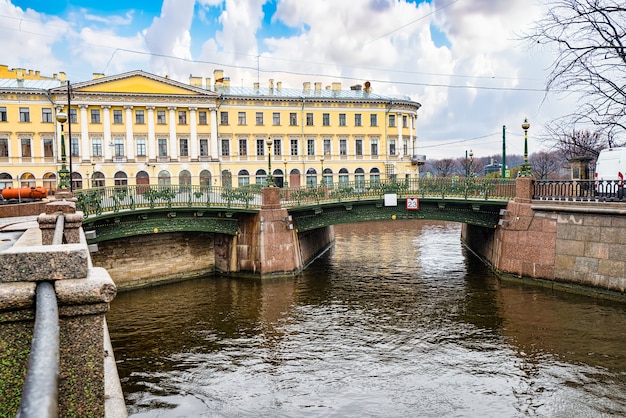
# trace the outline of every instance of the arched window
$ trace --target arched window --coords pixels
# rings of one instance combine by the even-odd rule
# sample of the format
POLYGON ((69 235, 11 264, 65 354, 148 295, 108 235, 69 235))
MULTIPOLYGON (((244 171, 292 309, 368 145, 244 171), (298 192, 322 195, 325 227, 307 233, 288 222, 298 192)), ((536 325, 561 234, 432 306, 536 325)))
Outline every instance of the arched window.
POLYGON ((187 170, 182 170, 179 174, 179 185, 182 191, 183 190, 189 191, 191 187, 191 173, 187 170))
POLYGON ((267 175, 266 171, 262 169, 258 169, 255 174, 255 180, 256 184, 260 184, 265 185, 266 183, 267 175))
POLYGON ((127 186, 128 184, 128 179, 126 173, 122 172, 123 171, 119 171, 115 173, 114 178, 114 185, 117 186, 127 186))
POLYGON ((306 183, 307 187, 317 187, 317 171, 313 168, 309 168, 306 173, 306 183))
POLYGON ((345 168, 341 168, 339 171, 338 181, 339 181, 340 186, 342 185, 346 186, 349 181, 349 173, 347 169, 345 168))
POLYGON ((222 175, 222 187, 229 188, 233 187, 232 186, 232 175, 230 171, 228 170, 222 170, 221 177, 222 175))
POLYGON ((36 187, 36 182, 35 177, 32 173, 26 172, 28 173, 23 173, 20 177, 20 187, 25 187, 23 188, 30 187, 36 187))
POLYGON ((149 190, 149 186, 150 180, 149 175, 146 171, 142 170, 136 173, 135 179, 137 187, 137 192, 138 194, 142 194, 148 191, 149 190))
POLYGON ((95 172, 92 176, 92 187, 96 188, 100 188, 105 187, 105 175, 101 172, 97 171, 99 172, 95 172))
POLYGON ((322 181, 324 186, 327 187, 332 188, 333 186, 333 174, 332 169, 328 168, 325 168, 323 172, 322 181))
POLYGON ((240 170, 238 173, 238 187, 241 187, 249 185, 250 181, 249 176, 249 172, 246 170, 240 170))
POLYGON ((283 172, 281 169, 277 169, 273 171, 274 185, 277 187, 283 187, 284 183, 284 177, 283 172))
POLYGON ((370 170, 370 183, 379 183, 380 181, 380 170, 377 168, 375 167, 370 170))
POLYGON ((167 186, 171 185, 171 176, 169 172, 165 170, 161 170, 158 174, 158 185, 163 186, 167 186))
POLYGON ((43 187, 47 189, 49 194, 51 194, 56 188, 56 174, 54 173, 45 173, 43 177, 43 187))
POLYGON ((75 190, 79 190, 83 188, 83 178, 81 174, 77 172, 72 172, 71 175, 72 189, 75 190))
POLYGON ((211 187, 212 177, 211 172, 208 170, 202 170, 200 173, 200 186, 203 187, 211 187))
POLYGON ((358 167, 355 171, 355 190, 358 192, 364 192, 365 190, 365 173, 363 169, 358 167))
MULTIPOLYGON (((0 173, 0 189, 2 189, 13 186, 13 180, 11 175, 7 173, 0 173)), ((49 191, 51 190, 50 188, 49 191)))

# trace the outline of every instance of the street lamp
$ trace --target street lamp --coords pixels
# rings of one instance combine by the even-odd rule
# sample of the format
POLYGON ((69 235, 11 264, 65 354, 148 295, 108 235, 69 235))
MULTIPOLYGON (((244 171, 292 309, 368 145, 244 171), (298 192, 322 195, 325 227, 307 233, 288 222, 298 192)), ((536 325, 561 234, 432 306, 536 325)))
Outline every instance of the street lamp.
POLYGON ((289 187, 288 185, 288 181, 287 164, 287 160, 285 159, 283 163, 284 163, 284 176, 283 185, 285 188, 289 187))
POLYGON ((272 146, 273 142, 269 136, 266 143, 268 150, 268 172, 266 180, 267 186, 268 187, 273 187, 274 185, 274 181, 271 170, 271 154, 272 146))
POLYGON ((470 150, 469 155, 470 160, 469 161, 469 177, 472 177, 473 175, 473 157, 474 155, 472 150, 470 150))
POLYGON ((521 126, 524 131, 524 164, 523 164, 520 176, 523 177, 532 177, 531 167, 528 161, 528 149, 527 136, 527 132, 530 127, 529 121, 525 118, 521 126))
POLYGON ((61 162, 62 164, 60 169, 58 172, 59 177, 58 188, 64 190, 70 189, 69 178, 70 173, 66 165, 66 153, 64 133, 64 129, 63 125, 67 120, 67 114, 63 112, 59 112, 56 116, 56 121, 61 124, 61 162))
POLYGON ((324 158, 323 155, 320 159, 321 165, 321 179, 320 184, 323 188, 325 182, 324 181, 324 158))

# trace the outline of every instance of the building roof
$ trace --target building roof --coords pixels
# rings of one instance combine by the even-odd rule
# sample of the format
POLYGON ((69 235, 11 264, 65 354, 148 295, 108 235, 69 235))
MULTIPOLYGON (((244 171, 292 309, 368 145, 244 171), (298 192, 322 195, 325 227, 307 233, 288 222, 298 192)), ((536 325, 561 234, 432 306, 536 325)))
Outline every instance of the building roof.
POLYGON ((53 88, 58 87, 62 84, 60 80, 48 79, 33 80, 27 79, 22 80, 12 79, 4 79, 0 78, 0 89, 13 89, 36 90, 47 90, 53 88))

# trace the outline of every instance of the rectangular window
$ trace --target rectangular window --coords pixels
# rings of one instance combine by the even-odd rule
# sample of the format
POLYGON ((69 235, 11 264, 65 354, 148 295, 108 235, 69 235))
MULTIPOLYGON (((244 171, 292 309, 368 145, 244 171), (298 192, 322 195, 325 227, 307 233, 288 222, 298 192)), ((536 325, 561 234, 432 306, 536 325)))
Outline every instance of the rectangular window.
POLYGON ((264 156, 265 154, 264 150, 265 148, 265 144, 263 139, 257 139, 256 142, 256 155, 259 156, 264 156))
POLYGON ((209 148, 208 139, 200 139, 200 156, 205 157, 207 157, 209 154, 209 148))
POLYGON ((0 138, 0 158, 8 158, 9 154, 8 149, 8 138, 0 138))
POLYGON ((246 125, 246 112, 238 112, 238 125, 246 125))
POLYGON ((346 114, 344 113, 340 113, 339 116, 339 126, 346 126, 346 114))
POLYGON ((179 140, 179 156, 182 157, 189 157, 189 142, 187 138, 182 138, 180 139, 179 140))
POLYGON ((230 154, 230 144, 228 139, 222 139, 221 142, 221 155, 224 156, 229 156, 230 154))
POLYGON ((207 112, 205 111, 199 111, 198 114, 198 124, 202 125, 206 125, 208 124, 207 119, 207 112))
POLYGON ((274 112, 273 115, 273 125, 278 126, 276 125, 280 125, 280 113, 278 112, 274 112))
POLYGON ((92 156, 95 157, 102 157, 103 153, 102 144, 102 139, 100 138, 92 138, 92 156))
POLYGON ((118 110, 113 110, 113 123, 116 124, 121 124, 123 123, 122 110, 118 110))
POLYGON ((371 156, 378 156, 378 140, 376 139, 372 139, 370 145, 371 146, 370 151, 371 156))
POLYGON ((396 125, 396 115, 390 114, 389 117, 389 127, 395 127, 396 125))
POLYGON ((146 139, 144 138, 137 138, 136 143, 136 155, 139 157, 146 157, 147 155, 146 139))
POLYGON ((392 155, 396 155, 396 141, 394 140, 389 140, 389 154, 392 155))
POLYGON ((7 108, 5 107, 0 107, 0 122, 6 122, 8 121, 7 112, 7 108))
POLYGON ((168 155, 167 144, 167 138, 159 138, 157 139, 158 151, 158 156, 161 157, 165 157, 168 155))
POLYGON ((290 155, 295 156, 299 155, 298 154, 298 140, 296 139, 291 139, 290 142, 290 155))
POLYGON ((408 128, 408 117, 405 115, 403 115, 402 118, 402 122, 403 128, 408 128))
POLYGON ((165 110, 157 110, 157 124, 166 124, 166 114, 165 110))
POLYGON ((297 113, 293 112, 291 113, 290 114, 290 126, 297 126, 297 113))
POLYGON ((43 142, 44 148, 44 157, 49 158, 55 157, 54 156, 53 138, 44 138, 43 142))
POLYGON ((363 154, 363 140, 361 139, 356 139, 355 142, 355 154, 358 156, 362 156, 363 154))
POLYGON ((114 156, 117 157, 123 157, 125 154, 124 138, 115 138, 113 139, 114 145, 114 156))
POLYGON ((370 114, 370 126, 374 127, 377 126, 378 126, 377 121, 377 114, 370 114))
POLYGON ((74 123, 74 124, 78 123, 77 110, 78 109, 70 109, 70 112, 69 117, 70 123, 74 123))
POLYGON ((260 125, 259 126, 264 124, 264 121, 263 112, 256 112, 256 125, 260 125))
POLYGON ((312 156, 316 155, 315 154, 315 140, 313 139, 307 139, 307 155, 312 156))
POLYGON ((340 156, 346 156, 347 154, 347 139, 340 139, 339 142, 340 152, 340 156))
POLYGON ((282 155, 281 149, 282 151, 281 140, 279 139, 274 139, 273 142, 273 147, 274 155, 278 156, 282 155))
POLYGON ((101 123, 100 120, 100 110, 98 109, 91 109, 90 116, 91 114, 91 123, 93 124, 97 124, 101 123))
POLYGON ((354 122, 355 126, 362 126, 362 115, 360 114, 355 114, 354 117, 354 122))
POLYGON ((330 155, 331 153, 331 139, 325 138, 323 141, 323 151, 324 155, 330 155))
POLYGON ((29 108, 27 107, 20 107, 19 110, 20 118, 20 122, 30 122, 30 117, 29 108))
POLYGON ((79 155, 79 138, 73 137, 70 142, 70 155, 73 157, 78 157, 79 155))
POLYGON ((323 113, 322 118, 323 119, 322 122, 323 126, 330 126, 330 117, 329 113, 323 113))
POLYGON ((24 158, 28 158, 32 157, 31 142, 30 138, 22 138, 20 142, 21 142, 21 156, 24 158))
POLYGON ((239 156, 247 156, 247 139, 239 139, 239 156))
POLYGON ((186 125, 187 123, 187 111, 181 110, 182 111, 178 111, 178 124, 182 125, 186 125))
POLYGON ((138 124, 145 124, 145 119, 144 110, 136 110, 135 113, 135 123, 138 124))
POLYGON ((228 125, 229 123, 228 116, 228 112, 224 111, 223 111, 221 112, 220 113, 220 124, 223 125, 228 125))
POLYGON ((314 124, 314 120, 313 113, 307 113, 306 116, 306 125, 309 126, 313 126, 314 124))
POLYGON ((52 123, 52 109, 50 108, 42 108, 42 122, 45 123, 52 123))

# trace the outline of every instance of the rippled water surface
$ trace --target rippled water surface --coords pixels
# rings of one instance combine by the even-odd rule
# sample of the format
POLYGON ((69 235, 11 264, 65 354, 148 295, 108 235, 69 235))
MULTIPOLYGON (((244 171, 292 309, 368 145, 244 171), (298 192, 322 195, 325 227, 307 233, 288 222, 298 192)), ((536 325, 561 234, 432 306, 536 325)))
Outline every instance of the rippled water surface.
POLYGON ((137 417, 235 417, 244 416, 299 417, 515 416, 586 417, 626 415, 626 305, 546 289, 499 281, 483 264, 460 246, 460 225, 416 221, 360 224, 336 227, 336 246, 295 279, 257 281, 211 277, 120 294, 113 303, 107 318, 130 415, 137 417))

